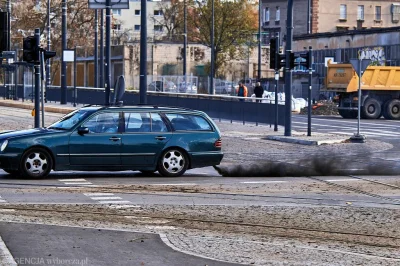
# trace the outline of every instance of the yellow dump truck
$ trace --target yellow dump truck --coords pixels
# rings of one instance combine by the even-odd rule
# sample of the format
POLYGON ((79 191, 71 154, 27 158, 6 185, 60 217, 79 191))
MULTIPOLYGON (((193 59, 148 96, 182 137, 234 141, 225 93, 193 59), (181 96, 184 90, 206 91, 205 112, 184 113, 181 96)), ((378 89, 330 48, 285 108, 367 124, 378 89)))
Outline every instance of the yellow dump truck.
MULTIPOLYGON (((379 118, 383 115, 385 119, 400 119, 400 67, 386 66, 369 66, 365 71, 361 80, 361 91, 362 95, 361 102, 361 118, 371 119, 375 119, 379 118)), ((338 97, 339 103, 338 107, 339 113, 343 118, 356 118, 358 114, 358 76, 350 64, 334 64, 328 61, 328 66, 325 87, 320 91, 335 92, 338 97)))

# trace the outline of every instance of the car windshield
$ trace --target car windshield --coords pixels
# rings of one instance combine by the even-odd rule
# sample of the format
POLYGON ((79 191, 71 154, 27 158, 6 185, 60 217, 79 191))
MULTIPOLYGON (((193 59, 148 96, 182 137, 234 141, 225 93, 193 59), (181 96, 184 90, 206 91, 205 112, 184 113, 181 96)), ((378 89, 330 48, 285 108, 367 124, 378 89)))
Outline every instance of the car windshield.
POLYGON ((48 129, 64 130, 68 130, 75 126, 76 125, 88 116, 91 112, 90 112, 86 110, 77 110, 68 114, 63 117, 58 121, 48 127, 48 129))

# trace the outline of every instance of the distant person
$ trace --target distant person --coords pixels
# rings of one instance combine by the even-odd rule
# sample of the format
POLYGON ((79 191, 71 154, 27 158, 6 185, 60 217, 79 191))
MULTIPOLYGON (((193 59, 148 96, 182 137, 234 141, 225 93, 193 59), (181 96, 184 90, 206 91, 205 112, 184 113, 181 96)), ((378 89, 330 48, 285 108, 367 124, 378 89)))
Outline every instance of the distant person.
MULTIPOLYGON (((260 82, 257 82, 255 87, 254 89, 254 93, 256 97, 257 98, 261 98, 263 97, 264 89, 262 87, 260 82)), ((259 99, 257 99, 256 102, 261 102, 261 100, 259 99)))
MULTIPOLYGON (((247 97, 248 91, 247 87, 241 82, 240 81, 239 86, 237 94, 238 97, 247 97)), ((245 99, 240 99, 238 100, 243 102, 244 100, 245 99)))

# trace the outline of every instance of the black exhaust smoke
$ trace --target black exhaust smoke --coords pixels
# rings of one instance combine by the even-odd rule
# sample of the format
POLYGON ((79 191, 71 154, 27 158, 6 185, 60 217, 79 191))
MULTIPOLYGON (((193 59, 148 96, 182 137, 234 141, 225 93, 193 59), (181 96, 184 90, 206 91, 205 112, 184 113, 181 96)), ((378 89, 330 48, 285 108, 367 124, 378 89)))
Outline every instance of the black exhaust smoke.
POLYGON ((367 155, 351 155, 345 158, 343 155, 321 154, 316 155, 304 155, 309 157, 307 159, 295 160, 291 162, 283 162, 270 160, 250 165, 244 165, 226 166, 220 165, 214 167, 219 174, 225 177, 283 177, 288 176, 292 177, 307 176, 333 176, 362 175, 398 175, 400 172, 400 165, 396 162, 383 160, 374 158, 374 159, 367 155))

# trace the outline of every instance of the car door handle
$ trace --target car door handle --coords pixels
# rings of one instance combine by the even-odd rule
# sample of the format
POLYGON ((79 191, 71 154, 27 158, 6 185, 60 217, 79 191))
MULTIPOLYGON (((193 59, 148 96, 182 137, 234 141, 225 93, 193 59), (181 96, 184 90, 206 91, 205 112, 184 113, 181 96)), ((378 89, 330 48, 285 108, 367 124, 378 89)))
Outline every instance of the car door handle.
POLYGON ((118 137, 112 137, 108 139, 112 141, 118 141, 122 139, 118 137))
POLYGON ((155 138, 155 139, 160 140, 164 140, 167 138, 162 136, 158 136, 156 137, 155 138))

